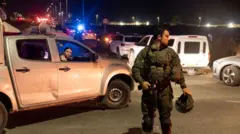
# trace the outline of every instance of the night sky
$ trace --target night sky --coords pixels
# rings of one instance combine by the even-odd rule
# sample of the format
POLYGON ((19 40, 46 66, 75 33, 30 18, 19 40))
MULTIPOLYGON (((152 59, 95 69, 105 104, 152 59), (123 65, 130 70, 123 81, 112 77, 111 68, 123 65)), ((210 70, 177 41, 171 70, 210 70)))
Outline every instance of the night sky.
MULTIPOLYGON (((99 14, 100 20, 104 17, 110 18, 108 20, 125 21, 131 21, 131 17, 135 16, 136 20, 143 21, 148 20, 152 21, 156 21, 156 17, 160 15, 161 21, 170 21, 173 16, 179 16, 183 22, 192 23, 198 23, 198 18, 200 15, 203 19, 203 22, 220 23, 228 23, 230 20, 236 23, 240 23, 240 15, 239 17, 240 9, 240 0, 85 0, 85 16, 87 19, 94 20, 96 14, 99 14)), ((51 3, 51 0, 6 0, 8 4, 8 11, 17 11, 21 13, 41 13, 46 10, 47 6, 51 3)), ((69 10, 73 15, 81 17, 82 13, 82 3, 81 5, 82 0, 69 0, 69 10)))

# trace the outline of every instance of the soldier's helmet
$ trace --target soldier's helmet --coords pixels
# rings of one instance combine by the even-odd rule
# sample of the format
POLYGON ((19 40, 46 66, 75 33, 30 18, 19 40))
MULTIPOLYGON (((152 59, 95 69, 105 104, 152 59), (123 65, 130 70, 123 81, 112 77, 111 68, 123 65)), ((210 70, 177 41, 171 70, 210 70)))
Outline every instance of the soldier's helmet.
POLYGON ((187 95, 183 94, 176 100, 175 105, 175 107, 177 111, 181 113, 185 113, 189 112, 193 109, 194 105, 194 101, 191 95, 187 94, 185 94, 187 95))

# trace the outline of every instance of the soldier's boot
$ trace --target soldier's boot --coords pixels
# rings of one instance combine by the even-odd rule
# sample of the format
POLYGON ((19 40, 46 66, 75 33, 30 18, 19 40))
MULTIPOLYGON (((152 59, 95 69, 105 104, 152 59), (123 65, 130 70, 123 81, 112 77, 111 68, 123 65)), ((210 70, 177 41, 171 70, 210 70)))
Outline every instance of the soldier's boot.
POLYGON ((172 126, 162 126, 162 134, 172 134, 171 127, 172 126))
POLYGON ((160 119, 161 123, 162 134, 172 134, 171 127, 172 129, 172 124, 170 118, 166 118, 161 120, 160 119))
POLYGON ((142 130, 142 133, 140 134, 154 134, 152 130, 151 132, 146 132, 142 130))
POLYGON ((154 120, 155 119, 148 116, 150 115, 144 115, 143 118, 142 127, 142 131, 145 132, 147 133, 145 134, 149 134, 148 133, 152 132, 153 128, 154 120))

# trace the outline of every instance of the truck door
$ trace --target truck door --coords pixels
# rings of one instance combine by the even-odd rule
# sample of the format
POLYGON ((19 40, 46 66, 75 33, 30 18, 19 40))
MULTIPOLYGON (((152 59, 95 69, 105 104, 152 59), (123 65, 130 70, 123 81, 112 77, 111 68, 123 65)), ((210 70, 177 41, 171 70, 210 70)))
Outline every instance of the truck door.
POLYGON ((51 54, 47 39, 29 39, 23 38, 25 39, 10 39, 8 46, 9 50, 11 66, 11 71, 12 71, 18 97, 22 106, 23 107, 27 107, 33 105, 51 102, 56 101, 58 96, 57 81, 57 70, 56 63, 51 62, 51 54))

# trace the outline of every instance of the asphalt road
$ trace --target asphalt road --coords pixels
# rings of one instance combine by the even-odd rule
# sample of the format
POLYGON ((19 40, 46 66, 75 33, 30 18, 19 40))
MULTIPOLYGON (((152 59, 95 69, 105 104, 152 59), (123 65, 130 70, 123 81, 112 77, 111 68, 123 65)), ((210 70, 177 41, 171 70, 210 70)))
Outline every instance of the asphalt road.
MULTIPOLYGON (((45 109, 21 112, 10 115, 8 125, 6 131, 7 134, 140 134, 141 120, 140 104, 141 92, 136 90, 132 92, 132 101, 128 108, 116 110, 104 110, 94 104, 96 102, 89 102, 49 108, 45 109)), ((205 75, 201 76, 186 76, 188 86, 192 90, 196 104, 196 105, 193 111, 187 114, 178 113, 174 108, 172 113, 173 129, 173 134, 200 134, 204 133, 211 134, 239 134, 240 130, 240 118, 239 114, 240 108, 240 87, 228 87, 210 77, 210 75, 205 75)), ((181 94, 181 90, 178 85, 173 85, 175 98, 181 94)), ((159 132, 159 121, 156 117, 155 132, 159 132)))

